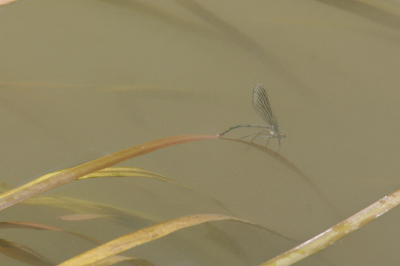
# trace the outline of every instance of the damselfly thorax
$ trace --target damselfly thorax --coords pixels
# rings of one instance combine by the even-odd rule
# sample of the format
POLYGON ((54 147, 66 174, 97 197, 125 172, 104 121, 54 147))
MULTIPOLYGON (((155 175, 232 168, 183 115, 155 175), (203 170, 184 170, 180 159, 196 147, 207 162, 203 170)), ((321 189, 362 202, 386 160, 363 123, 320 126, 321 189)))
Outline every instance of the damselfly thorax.
POLYGON ((218 136, 222 136, 232 130, 243 127, 253 127, 262 129, 260 132, 245 136, 240 139, 245 138, 250 136, 254 136, 251 141, 253 142, 256 138, 268 138, 267 145, 268 145, 271 138, 277 138, 279 146, 278 151, 279 153, 280 145, 280 139, 287 136, 283 134, 280 134, 277 120, 272 110, 265 90, 261 83, 257 83, 253 88, 253 107, 255 111, 269 126, 260 125, 256 124, 245 124, 233 126, 218 134, 218 136))

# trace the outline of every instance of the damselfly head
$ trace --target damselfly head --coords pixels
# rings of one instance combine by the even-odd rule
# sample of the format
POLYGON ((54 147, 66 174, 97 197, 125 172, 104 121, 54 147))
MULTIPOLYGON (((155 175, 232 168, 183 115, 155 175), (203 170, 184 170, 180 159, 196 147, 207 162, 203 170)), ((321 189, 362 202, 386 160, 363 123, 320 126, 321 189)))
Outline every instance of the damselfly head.
POLYGON ((242 139, 250 136, 254 136, 251 140, 251 142, 258 138, 268 138, 267 147, 270 139, 274 138, 278 138, 278 146, 279 144, 277 155, 281 146, 280 139, 287 136, 283 134, 280 134, 277 120, 273 112, 267 96, 267 94, 262 84, 257 82, 253 88, 253 94, 252 101, 255 112, 269 125, 247 124, 237 125, 229 128, 222 132, 216 135, 220 137, 233 130, 238 128, 247 127, 259 128, 263 129, 260 132, 248 135, 239 139, 242 139))

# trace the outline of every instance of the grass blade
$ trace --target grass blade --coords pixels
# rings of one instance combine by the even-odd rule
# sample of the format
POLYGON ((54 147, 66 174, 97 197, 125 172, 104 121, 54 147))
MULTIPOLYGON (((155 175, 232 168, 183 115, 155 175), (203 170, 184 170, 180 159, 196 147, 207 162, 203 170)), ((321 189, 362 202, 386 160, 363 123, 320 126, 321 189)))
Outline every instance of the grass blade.
POLYGON ((329 201, 321 192, 314 182, 297 167, 286 158, 285 157, 266 147, 265 146, 250 142, 238 139, 222 138, 220 139, 222 139, 239 142, 253 147, 258 149, 266 153, 283 164, 284 165, 305 181, 321 198, 327 205, 334 214, 339 217, 343 217, 329 201))
POLYGON ((99 245, 103 244, 103 242, 97 239, 87 235, 78 233, 71 231, 65 230, 48 225, 36 223, 28 222, 0 222, 0 229, 10 229, 8 228, 17 229, 25 229, 42 230, 55 231, 60 232, 64 232, 78 237, 95 245, 99 245))
POLYGON ((360 228, 400 204, 400 189, 399 189, 386 196, 350 217, 309 240, 288 251, 285 252, 268 261, 261 264, 258 266, 277 266, 275 265, 286 266, 291 265, 298 261, 307 257, 331 245, 340 239, 360 228))
POLYGON ((30 265, 39 266, 51 266, 55 265, 55 264, 51 262, 46 258, 41 255, 30 248, 21 244, 7 240, 3 239, 0 239, 0 252, 5 255, 12 258, 22 262, 24 262, 30 265))
POLYGON ((91 265, 96 262, 134 247, 157 239, 181 229, 212 221, 227 220, 232 220, 254 225, 253 223, 233 217, 215 214, 200 214, 198 215, 184 216, 154 225, 146 227, 108 242, 105 244, 83 253, 60 264, 57 266, 73 266, 78 265, 82 266, 87 265, 91 265))
POLYGON ((46 176, 38 178, 24 185, 6 192, 0 195, 0 210, 4 209, 24 200, 54 188, 77 179, 81 177, 132 158, 146 154, 156 150, 188 142, 213 139, 217 139, 218 137, 214 135, 180 135, 151 141, 116 152, 109 155, 83 164, 69 169, 50 177, 46 176))

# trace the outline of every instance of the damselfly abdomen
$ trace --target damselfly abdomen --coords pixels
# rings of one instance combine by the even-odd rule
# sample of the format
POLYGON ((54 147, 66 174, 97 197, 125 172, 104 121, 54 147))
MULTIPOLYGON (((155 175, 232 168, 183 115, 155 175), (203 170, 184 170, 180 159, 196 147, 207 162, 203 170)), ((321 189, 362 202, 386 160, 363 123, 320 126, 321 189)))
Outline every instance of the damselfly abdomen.
POLYGON ((222 136, 234 129, 242 127, 253 127, 262 128, 262 131, 251 135, 255 135, 251 141, 259 137, 263 137, 268 138, 267 146, 268 145, 270 138, 278 138, 279 148, 280 150, 280 139, 287 136, 279 133, 279 128, 277 120, 271 108, 267 95, 266 91, 261 83, 257 83, 253 88, 253 97, 252 101, 254 110, 269 126, 260 125, 256 124, 245 124, 233 126, 218 134, 218 136, 222 136))

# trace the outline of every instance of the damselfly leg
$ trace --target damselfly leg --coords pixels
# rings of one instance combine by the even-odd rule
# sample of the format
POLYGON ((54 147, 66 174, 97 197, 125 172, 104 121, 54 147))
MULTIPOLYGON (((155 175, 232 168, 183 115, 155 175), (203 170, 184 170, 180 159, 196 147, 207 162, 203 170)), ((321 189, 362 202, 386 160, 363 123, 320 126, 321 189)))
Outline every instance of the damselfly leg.
POLYGON ((263 128, 260 132, 248 135, 239 139, 242 139, 250 136, 255 135, 250 142, 252 142, 260 136, 264 137, 269 139, 268 140, 266 145, 267 147, 271 138, 277 138, 279 147, 278 148, 278 154, 280 149, 281 143, 280 139, 287 136, 279 133, 279 128, 277 120, 272 110, 265 90, 261 83, 257 83, 253 88, 253 97, 252 101, 254 110, 269 126, 265 126, 256 124, 245 124, 233 126, 218 134, 218 136, 222 136, 231 131, 232 130, 243 127, 248 127, 263 128))

